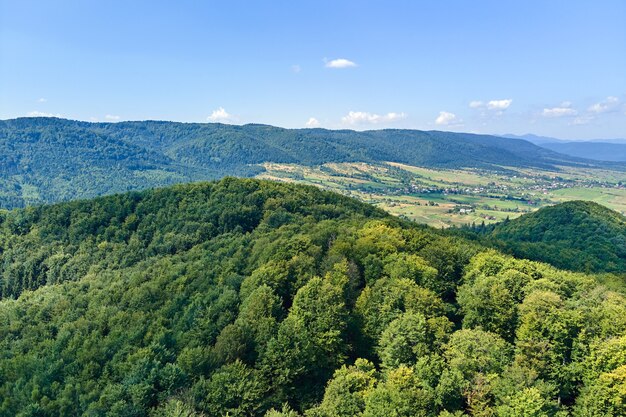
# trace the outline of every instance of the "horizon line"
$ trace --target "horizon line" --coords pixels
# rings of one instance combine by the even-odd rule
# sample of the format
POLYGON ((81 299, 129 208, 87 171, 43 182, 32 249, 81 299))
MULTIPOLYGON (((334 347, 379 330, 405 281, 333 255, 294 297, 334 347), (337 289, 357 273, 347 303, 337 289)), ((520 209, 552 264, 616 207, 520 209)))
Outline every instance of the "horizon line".
POLYGON ((215 121, 193 122, 170 120, 149 119, 137 120, 118 120, 98 121, 73 119, 64 117, 50 116, 21 116, 13 118, 0 119, 0 122, 5 122, 26 119, 49 120, 57 120, 93 124, 143 123, 147 122, 160 123, 168 123, 206 125, 219 125, 236 127, 251 126, 263 126, 287 130, 307 130, 311 131, 316 130, 339 132, 343 131, 358 132, 403 131, 430 132, 439 132, 455 134, 464 134, 482 136, 491 136, 506 139, 526 141, 532 143, 526 136, 533 136, 539 138, 553 139, 564 142, 592 142, 601 143, 604 141, 620 141, 626 139, 618 137, 614 138, 574 139, 565 139, 549 136, 545 136, 532 133, 517 134, 509 133, 498 134, 494 133, 463 132, 432 129, 428 130, 413 128, 386 128, 359 130, 347 128, 341 128, 337 129, 321 127, 299 127, 293 128, 254 122, 240 124, 219 122, 215 121))

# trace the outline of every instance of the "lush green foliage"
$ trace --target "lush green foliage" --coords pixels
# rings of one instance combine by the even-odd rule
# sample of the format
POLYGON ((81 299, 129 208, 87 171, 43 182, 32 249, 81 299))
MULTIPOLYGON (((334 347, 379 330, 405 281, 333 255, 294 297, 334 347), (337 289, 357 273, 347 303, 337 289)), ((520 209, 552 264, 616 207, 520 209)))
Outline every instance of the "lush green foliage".
POLYGON ((310 187, 228 178, 216 183, 202 183, 3 213, 1 226, 2 296, 0 303, 0 416, 266 416, 270 417, 407 416, 578 416, 623 415, 626 356, 626 297, 599 286, 592 276, 561 271, 542 264, 513 258, 434 230, 405 223, 367 205, 310 187))
POLYGON ((487 227, 483 230, 496 246, 517 256, 549 263, 559 268, 585 272, 601 272, 626 273, 626 218, 618 213, 596 203, 583 201, 573 201, 541 209, 513 220, 487 227))
POLYGON ((163 122, 90 123, 51 118, 22 118, 0 122, 0 207, 9 208, 88 197, 202 179, 212 179, 228 175, 249 176, 259 172, 261 168, 253 165, 265 162, 284 162, 313 165, 329 162, 364 161, 393 161, 428 167, 485 167, 518 166, 549 167, 555 163, 564 164, 579 162, 520 140, 457 133, 402 130, 387 130, 364 132, 311 129, 292 130, 262 125, 237 126, 217 124, 194 124, 163 122))

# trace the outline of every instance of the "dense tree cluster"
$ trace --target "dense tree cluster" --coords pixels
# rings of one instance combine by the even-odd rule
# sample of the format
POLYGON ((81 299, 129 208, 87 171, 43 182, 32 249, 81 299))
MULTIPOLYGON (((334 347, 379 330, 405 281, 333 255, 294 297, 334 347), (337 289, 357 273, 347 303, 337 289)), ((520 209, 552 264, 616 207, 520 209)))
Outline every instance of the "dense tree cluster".
POLYGON ((560 268, 583 272, 608 272, 626 275, 626 218, 619 213, 596 203, 585 201, 573 201, 541 209, 513 220, 473 229, 482 237, 484 242, 519 257, 545 262, 560 268))
POLYGON ((558 270, 544 264, 514 258, 463 239, 400 221, 370 206, 310 187, 228 178, 216 183, 202 183, 2 213, 0 255, 2 262, 0 314, 0 416, 265 416, 269 417, 412 416, 617 416, 626 414, 626 299, 622 293, 606 290, 592 276, 558 270))
POLYGON ((318 165, 329 162, 370 162, 393 161, 428 167, 484 167, 500 169, 504 166, 523 166, 549 168, 556 164, 577 164, 581 162, 520 140, 459 133, 405 130, 385 130, 364 132, 317 129, 285 129, 263 125, 236 125, 157 122, 90 123, 52 118, 22 118, 0 122, 0 208, 10 208, 82 198, 198 180, 215 179, 227 175, 250 176, 262 171, 258 164, 266 162, 293 163, 308 165, 318 165))

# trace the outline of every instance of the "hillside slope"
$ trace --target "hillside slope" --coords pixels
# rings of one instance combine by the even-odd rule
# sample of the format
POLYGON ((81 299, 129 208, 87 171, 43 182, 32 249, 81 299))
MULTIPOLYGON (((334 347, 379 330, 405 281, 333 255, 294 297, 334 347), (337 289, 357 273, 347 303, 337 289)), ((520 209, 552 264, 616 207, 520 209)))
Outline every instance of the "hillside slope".
POLYGON ((596 203, 585 201, 572 201, 541 209, 513 220, 495 225, 489 235, 500 243, 500 247, 518 256, 550 263, 558 267, 573 270, 595 272, 614 272, 626 274, 626 218, 618 213, 596 203))
POLYGON ((547 166, 567 158, 520 140, 506 140, 491 136, 432 131, 392 130, 365 131, 313 129, 286 129, 265 125, 184 124, 167 122, 125 122, 116 124, 102 124, 102 131, 117 138, 162 151, 170 157, 195 165, 205 166, 209 164, 235 165, 243 163, 286 162, 309 165, 330 162, 361 161, 395 161, 435 167, 488 166, 499 165, 522 166, 547 166))
POLYGON ((30 118, 0 122, 0 179, 0 207, 8 208, 89 197, 201 179, 216 178, 223 175, 214 171, 184 166, 160 152, 104 134, 96 129, 89 129, 90 124, 43 118, 30 118))
POLYGON ((626 298, 597 285, 593 277, 561 271, 542 264, 515 259, 427 228, 405 223, 367 205, 311 187, 228 178, 216 183, 199 183, 2 213, 0 229, 0 275, 4 300, 0 300, 0 416, 158 416, 374 417, 386 415, 431 417, 483 413, 500 416, 537 415, 623 415, 623 403, 616 401, 625 384, 626 298))
POLYGON ((214 179, 228 175, 251 176, 263 170, 257 165, 266 162, 294 163, 306 165, 317 165, 329 162, 363 161, 368 162, 393 161, 412 165, 438 168, 475 167, 490 168, 506 166, 551 168, 555 165, 594 165, 590 161, 564 156, 521 140, 447 132, 403 130, 387 130, 360 132, 345 130, 335 131, 320 129, 285 129, 262 125, 234 125, 157 122, 90 123, 51 118, 23 118, 0 121, 0 163, 4 168, 0 173, 0 208, 10 208, 82 198, 197 180, 214 179))

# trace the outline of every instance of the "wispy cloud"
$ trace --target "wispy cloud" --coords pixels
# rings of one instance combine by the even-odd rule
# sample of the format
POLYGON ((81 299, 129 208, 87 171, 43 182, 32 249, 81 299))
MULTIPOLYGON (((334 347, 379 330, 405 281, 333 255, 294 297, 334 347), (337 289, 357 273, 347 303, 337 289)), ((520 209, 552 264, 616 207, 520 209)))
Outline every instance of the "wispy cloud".
POLYGON ((300 65, 296 64, 295 64, 291 66, 291 71, 294 73, 300 73, 302 69, 300 65))
POLYGON ((40 98, 36 101, 39 103, 43 103, 47 102, 47 99, 42 97, 43 98, 40 98))
POLYGON ((27 114, 28 117, 54 117, 61 118, 64 117, 60 114, 55 114, 44 112, 36 111, 32 111, 27 114))
POLYGON ((220 122, 233 120, 233 116, 226 111, 223 107, 219 107, 219 108, 213 111, 211 115, 207 117, 207 120, 216 122, 220 122))
POLYGON ((604 113, 616 110, 620 102, 618 98, 613 96, 609 96, 604 100, 600 102, 594 104, 588 108, 588 111, 597 114, 604 113))
POLYGON ((120 116, 116 115, 112 115, 108 114, 106 115, 105 115, 104 119, 108 121, 118 121, 120 120, 120 116))
POLYGON ((306 127, 311 128, 319 127, 320 126, 320 122, 316 119, 317 118, 311 117, 305 124, 306 127))
POLYGON ((512 103, 513 99, 503 99, 501 100, 492 100, 487 103, 487 108, 491 110, 504 110, 508 108, 512 103))
POLYGON ((371 124, 390 123, 398 121, 406 118, 406 113, 398 113, 392 112, 382 115, 373 113, 365 112, 358 112, 350 111, 346 116, 342 117, 342 122, 347 125, 371 124))
POLYGON ((332 60, 326 62, 325 66, 328 68, 341 69, 345 68, 356 67, 357 65, 356 63, 347 59, 341 58, 332 60))
POLYGON ((448 126, 459 125, 462 121, 453 113, 445 111, 440 111, 439 115, 438 116, 435 120, 435 124, 442 126, 448 126))
POLYGON ((477 100, 469 102, 469 107, 475 109, 486 109, 490 110, 503 111, 509 108, 514 100, 511 99, 500 99, 496 100, 492 100, 484 102, 477 100))
POLYGON ((574 116, 579 113, 574 109, 565 107, 554 107, 552 108, 544 108, 542 112, 542 116, 550 118, 555 118, 569 116, 574 116))
POLYGON ((572 108, 572 103, 568 101, 564 101, 566 102, 562 102, 560 106, 549 108, 544 108, 541 114, 543 117, 552 118, 569 117, 578 115, 578 111, 572 108))

